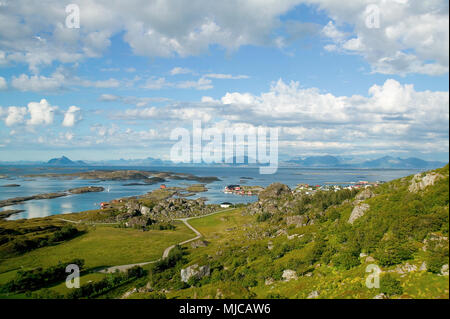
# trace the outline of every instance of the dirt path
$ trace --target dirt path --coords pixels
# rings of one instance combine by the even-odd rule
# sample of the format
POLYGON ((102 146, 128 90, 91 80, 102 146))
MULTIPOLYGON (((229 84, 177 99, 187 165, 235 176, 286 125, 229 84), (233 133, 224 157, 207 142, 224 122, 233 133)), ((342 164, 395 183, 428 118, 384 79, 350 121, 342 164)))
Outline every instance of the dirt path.
POLYGON ((55 218, 55 219, 71 223, 78 224, 95 225, 115 225, 120 224, 115 222, 109 223, 104 223, 88 222, 84 222, 80 220, 79 221, 75 221, 62 218, 55 218))
POLYGON ((159 261, 168 257, 171 250, 178 245, 183 245, 196 240, 201 239, 202 235, 198 230, 188 223, 189 220, 194 219, 202 218, 220 213, 223 213, 232 210, 236 208, 231 208, 222 210, 212 213, 205 215, 178 219, 174 219, 182 222, 198 236, 190 239, 168 247, 164 251, 162 257, 156 260, 140 263, 131 264, 108 267, 98 271, 104 273, 112 273, 117 271, 125 271, 135 266, 142 266, 158 262, 159 261))

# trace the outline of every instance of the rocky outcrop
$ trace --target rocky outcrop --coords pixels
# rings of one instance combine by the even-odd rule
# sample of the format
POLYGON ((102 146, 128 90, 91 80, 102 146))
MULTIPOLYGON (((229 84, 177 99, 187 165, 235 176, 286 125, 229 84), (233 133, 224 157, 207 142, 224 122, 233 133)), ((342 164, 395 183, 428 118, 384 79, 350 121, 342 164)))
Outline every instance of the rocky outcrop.
POLYGON ((266 278, 265 281, 265 285, 268 286, 274 284, 275 280, 272 278, 266 278))
POLYGON ((355 199, 358 200, 362 201, 373 197, 376 195, 369 189, 366 189, 362 191, 355 196, 355 199))
POLYGON ((210 267, 209 265, 201 266, 199 267, 198 263, 183 269, 181 269, 181 280, 186 283, 188 282, 190 278, 195 278, 200 279, 206 277, 210 275, 210 267))
POLYGON ((156 205, 152 207, 152 208, 142 204, 136 199, 129 199, 117 209, 121 212, 115 217, 117 222, 125 221, 133 217, 139 216, 143 215, 153 220, 160 221, 169 221, 178 218, 184 218, 205 215, 213 212, 217 209, 215 205, 205 205, 205 201, 202 199, 190 200, 183 198, 171 198, 158 201, 156 205))
POLYGON ((287 194, 291 194, 291 189, 286 185, 279 183, 273 183, 260 192, 258 198, 260 199, 258 200, 276 199, 280 198, 283 195, 287 194))
POLYGON ((0 200, 0 207, 9 206, 19 204, 23 202, 32 200, 51 199, 67 196, 69 193, 65 192, 63 193, 48 193, 29 196, 22 197, 18 197, 2 200, 0 200))
POLYGON ((204 240, 199 239, 199 240, 194 241, 191 243, 191 247, 195 249, 195 248, 206 247, 208 244, 208 242, 204 240))
POLYGON ((103 192, 105 188, 101 187, 93 186, 89 186, 87 187, 82 187, 70 189, 67 191, 72 194, 79 194, 93 192, 103 192))
POLYGON ((302 227, 308 225, 309 219, 306 215, 297 215, 293 216, 287 216, 286 218, 286 222, 288 226, 293 225, 295 225, 295 227, 302 227))
POLYGON ((286 269, 288 270, 284 270, 282 276, 283 280, 286 281, 297 280, 298 278, 296 272, 293 270, 292 270, 286 269))
POLYGON ((434 185, 436 181, 444 177, 443 175, 433 172, 431 172, 422 177, 421 173, 416 174, 412 179, 411 183, 408 189, 409 189, 410 192, 417 192, 417 191, 425 189, 426 187, 430 185, 434 185))
POLYGON ((427 271, 427 266, 426 262, 422 262, 421 266, 419 267, 419 271, 427 271))
POLYGON ((444 264, 441 269, 441 275, 445 276, 449 276, 449 264, 444 264))
POLYGON ((316 290, 312 291, 308 296, 307 299, 315 299, 319 297, 320 293, 316 290))
POLYGON ((154 206, 148 214, 152 218, 158 220, 168 220, 176 218, 182 218, 198 216, 208 214, 214 212, 216 208, 212 205, 206 205, 203 199, 190 200, 183 198, 171 198, 169 199, 158 202, 158 204, 154 206))
POLYGON ((151 209, 149 207, 142 205, 140 207, 140 211, 142 215, 149 215, 151 213, 151 209))
POLYGON ((7 210, 3 211, 0 211, 0 219, 6 219, 11 216, 19 213, 24 212, 24 210, 7 210))
POLYGON ((363 216, 368 209, 369 211, 370 206, 367 204, 363 203, 361 204, 360 204, 355 207, 354 208, 349 218, 348 223, 353 224, 355 220, 363 216))
POLYGON ((430 234, 428 237, 423 240, 423 245, 422 249, 423 251, 427 251, 430 245, 436 245, 434 246, 439 247, 448 246, 449 245, 448 238, 449 237, 442 236, 438 234, 430 234))
POLYGON ((143 216, 138 216, 130 218, 126 223, 125 223, 127 227, 138 228, 143 228, 147 226, 150 226, 154 221, 147 217, 143 216))
POLYGON ((126 209, 126 213, 131 216, 138 216, 142 215, 141 211, 141 207, 137 201, 135 200, 131 200, 127 202, 125 206, 126 209))
POLYGON ((407 263, 403 265, 398 265, 394 270, 388 271, 390 272, 394 272, 399 274, 403 274, 411 272, 413 272, 417 271, 418 267, 416 265, 412 265, 408 263, 407 263))

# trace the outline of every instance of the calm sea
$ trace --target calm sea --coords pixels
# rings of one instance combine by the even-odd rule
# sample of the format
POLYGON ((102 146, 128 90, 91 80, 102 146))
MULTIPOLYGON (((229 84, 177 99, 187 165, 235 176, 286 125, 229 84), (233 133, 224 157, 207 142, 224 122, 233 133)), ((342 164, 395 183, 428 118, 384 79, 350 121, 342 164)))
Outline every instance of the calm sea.
MULTIPOLYGON (((11 184, 19 184, 21 187, 0 187, 0 200, 16 197, 63 191, 71 188, 91 185, 104 187, 106 191, 99 193, 90 193, 75 195, 53 199, 29 201, 22 204, 0 208, 0 210, 23 209, 25 212, 14 215, 8 219, 32 218, 98 209, 100 203, 121 197, 141 195, 160 187, 160 184, 141 186, 123 186, 126 184, 140 181, 105 181, 38 177, 28 178, 23 176, 30 174, 59 173, 70 173, 89 170, 112 169, 128 169, 159 171, 167 171, 193 174, 199 176, 216 176, 221 180, 207 185, 209 190, 204 193, 200 193, 189 198, 207 197, 209 203, 218 203, 226 201, 233 203, 248 203, 256 200, 257 196, 242 196, 223 193, 223 188, 229 184, 255 185, 266 186, 275 182, 280 182, 292 187, 300 183, 306 183, 316 185, 322 185, 326 183, 346 184, 363 180, 372 181, 387 181, 417 173, 421 170, 379 169, 316 169, 294 168, 279 168, 276 174, 270 175, 260 175, 258 168, 231 167, 221 168, 204 167, 200 168, 186 167, 92 167, 74 168, 22 167, 0 166, 0 175, 7 175, 8 178, 0 179, 0 185, 11 184)), ((192 181, 169 181, 163 183, 169 186, 185 186, 199 182, 192 181)))

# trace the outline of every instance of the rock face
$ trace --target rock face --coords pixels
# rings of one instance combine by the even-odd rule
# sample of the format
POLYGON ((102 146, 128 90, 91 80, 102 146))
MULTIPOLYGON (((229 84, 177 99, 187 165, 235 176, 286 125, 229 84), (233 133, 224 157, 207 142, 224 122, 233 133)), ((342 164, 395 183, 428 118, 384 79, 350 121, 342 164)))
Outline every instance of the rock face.
POLYGON ((353 224, 355 220, 363 216, 365 213, 370 207, 368 204, 363 203, 358 205, 353 209, 353 210, 350 217, 349 218, 348 223, 349 223, 353 224))
POLYGON ((72 194, 79 194, 93 192, 103 192, 105 188, 101 187, 93 186, 89 186, 87 187, 82 187, 70 189, 67 191, 72 194))
POLYGON ((208 244, 209 243, 204 240, 198 239, 200 240, 195 241, 191 243, 191 247, 195 249, 195 248, 206 247, 208 244))
POLYGON ((307 299, 313 299, 318 298, 320 294, 319 293, 317 290, 312 291, 308 296, 307 299))
POLYGON ((395 272, 401 274, 403 274, 411 272, 417 271, 417 268, 418 269, 416 265, 412 265, 408 263, 404 264, 406 265, 400 265, 396 267, 397 268, 393 270, 390 272, 395 272))
POLYGON ((441 275, 445 276, 449 276, 449 264, 444 264, 441 269, 441 275))
POLYGON ((449 246, 448 237, 442 236, 438 234, 430 234, 430 236, 429 237, 424 239, 423 244, 422 250, 425 251, 427 251, 430 245, 435 245, 438 247, 449 246))
POLYGON ((365 200, 374 197, 375 195, 370 189, 366 189, 356 195, 355 198, 357 200, 365 200))
POLYGON ((140 210, 141 214, 144 215, 149 215, 151 211, 152 210, 148 207, 143 205, 141 205, 140 210))
POLYGON ((259 200, 272 199, 277 199, 284 194, 291 194, 291 189, 286 185, 279 183, 273 183, 259 193, 259 200))
POLYGON ((294 270, 290 270, 288 269, 283 271, 282 277, 284 281, 297 280, 298 278, 296 272, 294 270))
POLYGON ((127 227, 140 228, 148 226, 152 224, 153 222, 150 218, 143 216, 137 216, 130 218, 126 223, 126 225, 127 227))
POLYGON ((287 216, 286 219, 287 226, 294 225, 297 227, 302 227, 307 225, 309 220, 309 219, 307 216, 303 215, 298 215, 294 216, 287 216))
POLYGON ((420 271, 427 271, 427 266, 426 262, 423 262, 420 267, 419 270, 420 271))
POLYGON ((204 215, 214 212, 217 208, 213 205, 205 205, 205 201, 202 199, 189 200, 184 198, 171 198, 158 201, 156 205, 151 208, 140 203, 135 199, 131 199, 129 200, 119 208, 121 213, 115 217, 117 222, 124 221, 134 217, 143 215, 153 220, 160 221, 169 221, 175 218, 183 218, 204 215))
POLYGON ((443 175, 436 173, 432 172, 427 174, 423 177, 421 177, 421 173, 416 174, 412 179, 409 189, 410 192, 417 192, 417 191, 425 189, 427 186, 432 185, 438 180, 445 177, 443 175))
POLYGON ((138 202, 136 201, 128 201, 125 206, 127 211, 127 214, 133 216, 139 216, 141 215, 140 206, 138 202))
POLYGON ((271 285, 275 282, 273 278, 268 278, 266 279, 265 280, 265 284, 266 286, 271 285))
POLYGON ((197 216, 203 215, 211 213, 215 211, 214 207, 210 205, 205 205, 205 203, 202 199, 190 200, 183 198, 172 198, 158 202, 158 204, 153 207, 149 214, 153 219, 160 220, 169 220, 175 218, 181 218, 197 216))
POLYGON ((259 214, 264 214, 268 213, 272 215, 278 213, 286 213, 292 212, 296 204, 289 195, 293 195, 290 188, 284 184, 278 183, 273 183, 260 192, 258 197, 258 201, 252 204, 248 207, 247 212, 252 215, 259 214))
POLYGON ((210 267, 209 265, 201 266, 199 267, 198 263, 188 267, 181 270, 181 280, 186 283, 190 280, 189 279, 193 277, 199 279, 206 277, 210 275, 210 267))

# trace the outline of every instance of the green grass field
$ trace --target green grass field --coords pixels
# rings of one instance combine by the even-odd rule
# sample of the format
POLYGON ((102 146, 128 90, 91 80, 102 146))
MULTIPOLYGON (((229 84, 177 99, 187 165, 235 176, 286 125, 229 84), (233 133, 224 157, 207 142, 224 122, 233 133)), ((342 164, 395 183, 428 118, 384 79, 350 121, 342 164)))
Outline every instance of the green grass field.
POLYGON ((68 261, 76 258, 85 259, 85 269, 100 267, 110 266, 151 261, 160 258, 165 248, 169 246, 193 237, 195 235, 183 224, 177 221, 175 230, 152 230, 145 232, 139 230, 133 229, 116 228, 108 225, 103 225, 89 226, 87 233, 67 242, 54 246, 40 248, 20 256, 7 259, 0 262, 0 284, 4 283, 13 277, 17 269, 23 268, 46 267, 54 265, 61 261, 68 261))

